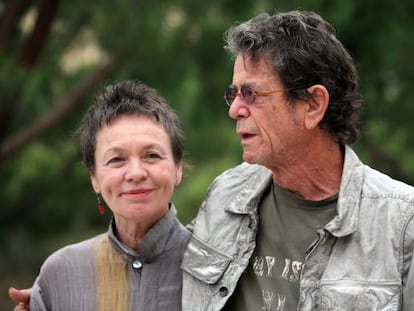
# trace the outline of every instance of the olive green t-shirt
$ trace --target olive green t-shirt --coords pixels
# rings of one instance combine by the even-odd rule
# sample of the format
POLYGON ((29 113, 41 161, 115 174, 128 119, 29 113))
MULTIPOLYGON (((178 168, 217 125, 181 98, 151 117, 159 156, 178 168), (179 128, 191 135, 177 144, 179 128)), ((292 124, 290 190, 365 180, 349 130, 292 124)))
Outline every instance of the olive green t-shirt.
POLYGON ((317 229, 322 227, 330 221, 336 214, 337 194, 322 201, 308 201, 291 192, 272 184, 264 196, 259 206, 259 225, 256 240, 256 247, 247 269, 242 275, 234 293, 224 308, 227 311, 275 311, 287 311, 296 310, 298 301, 300 276, 304 261, 306 251, 317 237, 317 229))

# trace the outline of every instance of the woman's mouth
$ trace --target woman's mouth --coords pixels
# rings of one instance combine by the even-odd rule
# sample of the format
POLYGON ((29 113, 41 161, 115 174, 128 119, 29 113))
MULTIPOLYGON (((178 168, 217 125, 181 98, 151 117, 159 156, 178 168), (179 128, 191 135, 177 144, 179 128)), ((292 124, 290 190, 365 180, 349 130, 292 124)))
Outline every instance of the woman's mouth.
POLYGON ((135 200, 140 200, 148 198, 152 192, 152 189, 136 189, 134 190, 128 191, 123 193, 124 197, 135 200))

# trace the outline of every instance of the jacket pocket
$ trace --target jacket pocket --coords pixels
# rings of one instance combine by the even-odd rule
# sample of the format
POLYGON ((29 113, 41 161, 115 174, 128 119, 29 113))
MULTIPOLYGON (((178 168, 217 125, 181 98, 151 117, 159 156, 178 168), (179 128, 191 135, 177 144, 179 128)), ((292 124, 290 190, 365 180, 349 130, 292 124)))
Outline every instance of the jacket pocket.
POLYGON ((392 282, 388 283, 369 283, 347 280, 341 280, 343 281, 331 282, 327 284, 321 284, 321 294, 322 310, 328 310, 332 311, 347 310, 354 311, 358 310, 370 311, 385 310, 389 311, 400 310, 401 292, 402 290, 400 285, 392 282))
POLYGON ((193 235, 184 254, 181 267, 183 270, 202 282, 209 284, 215 284, 222 276, 231 262, 231 257, 228 255, 218 250, 211 247, 194 235, 193 235))

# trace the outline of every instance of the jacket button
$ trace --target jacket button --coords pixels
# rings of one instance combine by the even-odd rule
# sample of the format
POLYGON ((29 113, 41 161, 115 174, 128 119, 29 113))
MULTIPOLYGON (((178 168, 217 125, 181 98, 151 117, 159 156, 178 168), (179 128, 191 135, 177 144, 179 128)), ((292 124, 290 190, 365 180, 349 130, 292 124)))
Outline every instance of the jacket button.
POLYGON ((220 287, 219 290, 219 295, 222 297, 224 297, 228 295, 228 290, 227 288, 223 286, 224 287, 220 287))
POLYGON ((132 263, 133 268, 136 270, 140 269, 141 267, 142 269, 142 263, 140 261, 136 260, 132 263))

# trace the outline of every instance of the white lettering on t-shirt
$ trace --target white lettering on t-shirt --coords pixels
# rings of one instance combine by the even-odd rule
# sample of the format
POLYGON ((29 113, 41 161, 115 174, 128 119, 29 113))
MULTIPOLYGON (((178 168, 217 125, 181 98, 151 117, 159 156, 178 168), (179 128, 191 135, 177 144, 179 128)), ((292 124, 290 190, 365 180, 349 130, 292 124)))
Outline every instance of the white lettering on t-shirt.
POLYGON ((277 294, 277 302, 275 302, 275 295, 274 293, 270 291, 262 290, 263 299, 264 305, 261 310, 270 311, 283 311, 285 310, 286 298, 285 296, 277 294))
POLYGON ((275 257, 271 256, 265 256, 267 265, 267 272, 266 276, 268 277, 272 277, 272 269, 275 263, 275 257))
POLYGON ((272 269, 276 261, 275 257, 271 256, 264 256, 266 257, 259 256, 255 256, 253 260, 253 270, 256 275, 260 276, 271 277, 273 276, 272 271, 272 269))
POLYGON ((281 275, 281 278, 283 278, 287 280, 292 281, 298 282, 300 279, 300 274, 302 267, 302 262, 298 261, 292 261, 291 259, 285 258, 285 265, 281 275))
POLYGON ((255 274, 259 276, 263 276, 264 272, 264 265, 265 261, 264 261, 263 257, 259 256, 255 257, 254 256, 253 269, 255 274))
MULTIPOLYGON (((255 274, 260 277, 271 278, 275 275, 279 275, 279 277, 287 281, 292 282, 300 282, 300 277, 301 271, 303 267, 303 263, 299 261, 294 260, 287 258, 284 259, 284 263, 282 271, 279 273, 274 274, 274 270, 276 262, 276 258, 273 256, 254 256, 252 267, 255 274)), ((282 294, 273 292, 268 290, 262 289, 262 293, 263 305, 261 309, 265 311, 285 311, 286 305, 286 296, 282 294)))
POLYGON ((300 280, 300 275, 302 268, 303 263, 299 261, 293 261, 292 264, 292 275, 290 277, 291 279, 289 280, 299 282, 300 280))

